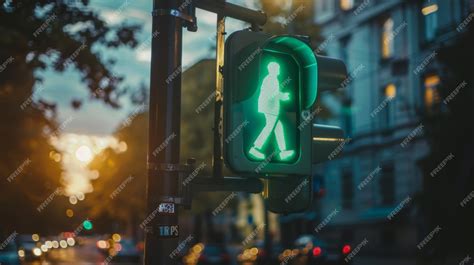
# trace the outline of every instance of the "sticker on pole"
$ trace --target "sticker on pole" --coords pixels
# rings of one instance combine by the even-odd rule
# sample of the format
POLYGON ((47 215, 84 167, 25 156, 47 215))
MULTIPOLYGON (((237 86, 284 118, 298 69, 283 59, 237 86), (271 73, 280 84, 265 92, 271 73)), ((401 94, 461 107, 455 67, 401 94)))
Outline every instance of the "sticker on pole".
POLYGON ((167 214, 174 214, 175 212, 175 204, 173 203, 160 203, 158 207, 158 213, 167 214))
POLYGON ((158 236, 161 237, 179 237, 179 226, 177 225, 160 225, 158 228, 158 236))

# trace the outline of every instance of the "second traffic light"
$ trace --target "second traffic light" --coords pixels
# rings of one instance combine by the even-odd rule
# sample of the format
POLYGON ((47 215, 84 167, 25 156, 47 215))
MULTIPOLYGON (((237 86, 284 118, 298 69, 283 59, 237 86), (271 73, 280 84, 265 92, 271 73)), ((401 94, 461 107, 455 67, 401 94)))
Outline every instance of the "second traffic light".
POLYGON ((310 175, 312 160, 312 125, 315 115, 315 104, 319 87, 335 86, 346 73, 344 64, 337 60, 315 56, 306 38, 291 36, 272 36, 266 33, 245 31, 237 31, 226 39, 224 73, 224 154, 227 165, 234 171, 243 174, 260 176, 273 175, 310 175))

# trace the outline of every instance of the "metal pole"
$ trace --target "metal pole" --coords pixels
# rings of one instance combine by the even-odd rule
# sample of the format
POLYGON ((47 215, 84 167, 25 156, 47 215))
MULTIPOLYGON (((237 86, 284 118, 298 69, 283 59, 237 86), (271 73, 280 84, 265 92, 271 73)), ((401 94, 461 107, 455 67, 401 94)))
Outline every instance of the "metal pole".
POLYGON ((224 16, 233 18, 253 24, 261 26, 265 24, 267 19, 266 14, 260 11, 251 10, 247 8, 223 1, 209 0, 196 0, 196 7, 218 14, 220 14, 224 16))
POLYGON ((223 75, 222 71, 224 62, 224 46, 225 24, 225 17, 221 14, 217 14, 216 42, 216 82, 214 118, 214 145, 213 168, 213 178, 222 178, 223 159, 222 155, 223 139, 222 140, 223 126, 222 122, 223 112, 222 106, 223 104, 223 75))
POLYGON ((154 0, 153 4, 152 45, 149 111, 149 139, 148 162, 147 197, 147 218, 144 222, 146 227, 144 265, 168 265, 177 263, 170 254, 176 249, 178 242, 178 212, 175 198, 179 197, 178 188, 180 132, 181 71, 182 43, 182 19, 171 14, 170 10, 178 10, 183 0, 154 0), (164 203, 174 208, 163 211, 159 206, 164 203))

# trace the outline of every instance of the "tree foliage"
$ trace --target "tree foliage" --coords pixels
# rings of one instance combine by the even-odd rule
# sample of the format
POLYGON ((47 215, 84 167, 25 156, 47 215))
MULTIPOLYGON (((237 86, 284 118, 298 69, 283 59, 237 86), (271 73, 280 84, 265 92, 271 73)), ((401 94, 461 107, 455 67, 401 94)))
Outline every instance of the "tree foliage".
POLYGON ((115 76, 110 69, 114 62, 102 57, 99 48, 117 48, 121 46, 134 47, 137 43, 135 36, 138 26, 126 25, 111 26, 101 19, 98 13, 89 9, 89 0, 75 1, 73 6, 71 1, 33 0, 2 2, 0 9, 0 149, 0 175, 4 178, 0 187, 0 198, 1 212, 0 227, 5 231, 0 231, 9 234, 13 228, 19 232, 31 230, 40 231, 54 223, 59 223, 65 218, 64 211, 65 204, 60 192, 56 194, 56 190, 61 188, 61 164, 51 159, 51 154, 57 152, 49 141, 50 137, 59 134, 55 102, 48 102, 35 94, 43 81, 38 75, 41 71, 49 69, 60 73, 70 68, 78 71, 92 98, 100 100, 113 107, 119 107, 118 98, 123 92, 119 87, 122 77, 115 76), (37 207, 46 201, 51 194, 55 194, 50 205, 43 211, 38 211, 37 207), (13 175, 11 181, 5 180, 13 175))

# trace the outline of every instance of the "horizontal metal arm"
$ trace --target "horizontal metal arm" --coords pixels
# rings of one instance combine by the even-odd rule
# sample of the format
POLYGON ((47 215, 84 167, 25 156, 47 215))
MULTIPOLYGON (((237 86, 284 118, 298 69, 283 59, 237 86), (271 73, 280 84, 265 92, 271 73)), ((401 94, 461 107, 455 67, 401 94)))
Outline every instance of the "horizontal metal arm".
POLYGON ((344 133, 342 129, 338 127, 318 124, 313 124, 312 132, 313 138, 313 145, 312 143, 313 152, 312 156, 313 164, 321 163, 336 158, 338 154, 342 151, 343 146, 348 139, 344 139, 344 133))
POLYGON ((257 11, 253 10, 237 5, 216 0, 196 0, 196 7, 218 14, 236 19, 260 26, 265 24, 267 20, 266 14, 261 11, 257 11))

